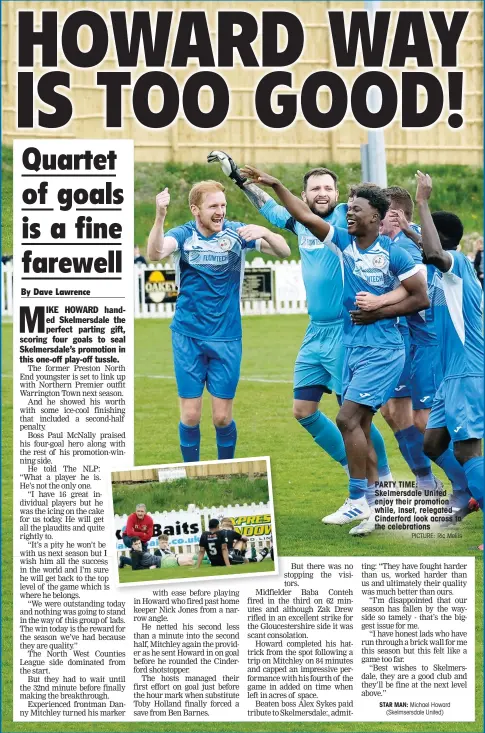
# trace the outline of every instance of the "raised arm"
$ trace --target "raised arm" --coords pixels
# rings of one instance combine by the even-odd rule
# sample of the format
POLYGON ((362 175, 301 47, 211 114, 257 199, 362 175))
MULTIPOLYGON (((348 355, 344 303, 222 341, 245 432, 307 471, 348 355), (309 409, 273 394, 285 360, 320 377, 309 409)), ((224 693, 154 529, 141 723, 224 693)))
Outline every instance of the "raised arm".
POLYGON ((254 184, 248 183, 246 179, 242 174, 234 160, 225 152, 220 150, 213 150, 208 155, 206 160, 210 163, 216 163, 220 165, 222 172, 232 180, 245 194, 248 199, 258 210, 262 208, 265 203, 272 199, 267 193, 254 184))
POLYGON ((290 247, 286 242, 282 235, 272 232, 265 227, 257 225, 247 225, 238 229, 238 233, 244 241, 249 242, 255 240, 261 240, 261 252, 275 256, 282 259, 288 257, 291 253, 290 247))
POLYGON ((157 261, 166 258, 176 250, 177 246, 177 241, 172 237, 164 237, 164 223, 170 199, 168 188, 166 188, 156 196, 156 217, 148 238, 147 254, 149 259, 153 261, 157 261))
POLYGON ((421 236, 411 225, 407 220, 405 215, 402 210, 392 210, 389 212, 389 216, 392 222, 397 224, 401 229, 404 234, 419 247, 421 247, 421 236))
POLYGON ((241 169, 241 173, 249 179, 251 183, 259 183, 272 188, 288 212, 298 221, 306 227, 317 237, 321 240, 324 240, 330 231, 330 225, 325 221, 311 211, 305 202, 301 199, 293 194, 277 179, 251 166, 246 166, 241 169))
POLYGON ((452 264, 452 258, 450 254, 442 248, 441 242, 429 209, 428 203, 432 190, 432 180, 430 176, 418 170, 416 175, 417 181, 416 201, 420 215, 422 238, 422 247, 426 258, 426 262, 437 267, 441 272, 447 272, 450 268, 452 264))

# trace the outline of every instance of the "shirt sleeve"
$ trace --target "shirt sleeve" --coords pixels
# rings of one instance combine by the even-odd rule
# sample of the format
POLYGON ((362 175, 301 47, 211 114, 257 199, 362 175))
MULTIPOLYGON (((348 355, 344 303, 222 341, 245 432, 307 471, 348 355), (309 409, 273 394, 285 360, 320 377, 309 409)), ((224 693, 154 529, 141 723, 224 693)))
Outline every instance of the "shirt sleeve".
POLYGON ((421 271, 421 267, 415 264, 412 257, 406 250, 401 247, 395 245, 390 248, 390 270, 401 282, 406 279, 416 274, 421 271))
POLYGON ((134 530, 134 522, 136 515, 132 514, 128 516, 128 517, 124 533, 128 536, 133 536, 134 530))
POLYGON ((204 532, 201 536, 199 543, 199 547, 206 549, 207 547, 207 537, 205 533, 204 532))
POLYGON ((164 232, 164 238, 171 237, 176 240, 177 244, 177 249, 180 250, 183 244, 186 240, 192 234, 190 227, 186 224, 169 229, 165 234, 164 232))
POLYGON ((411 257, 413 261, 416 265, 420 266, 422 265, 421 269, 426 268, 422 261, 422 255, 420 250, 413 241, 406 237, 401 239, 397 245, 406 251, 411 257))
MULTIPOLYGON (((248 242, 244 241, 245 240, 240 239, 242 249, 251 249, 261 251, 261 246, 262 240, 260 239, 252 240, 248 242)), ((248 226, 242 222, 229 222, 230 228, 237 232, 240 227, 248 226)))
POLYGON ((336 254, 340 254, 340 252, 344 251, 348 245, 352 243, 352 238, 346 229, 330 225, 330 229, 323 242, 328 248, 336 254))
POLYGON ((259 210, 259 213, 263 215, 270 223, 279 228, 285 229, 295 234, 295 220, 286 209, 285 207, 276 203, 274 199, 270 198, 259 210))

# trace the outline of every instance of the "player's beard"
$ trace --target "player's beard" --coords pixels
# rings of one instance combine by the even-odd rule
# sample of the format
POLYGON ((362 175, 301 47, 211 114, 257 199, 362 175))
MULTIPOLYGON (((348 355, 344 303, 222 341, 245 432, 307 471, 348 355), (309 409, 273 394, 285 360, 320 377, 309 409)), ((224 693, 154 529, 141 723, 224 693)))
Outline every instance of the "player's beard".
POLYGON ((325 212, 321 211, 319 205, 313 204, 309 206, 310 209, 314 214, 323 218, 330 216, 332 212, 333 212, 337 205, 337 201, 333 202, 329 202, 327 206, 327 210, 325 212))

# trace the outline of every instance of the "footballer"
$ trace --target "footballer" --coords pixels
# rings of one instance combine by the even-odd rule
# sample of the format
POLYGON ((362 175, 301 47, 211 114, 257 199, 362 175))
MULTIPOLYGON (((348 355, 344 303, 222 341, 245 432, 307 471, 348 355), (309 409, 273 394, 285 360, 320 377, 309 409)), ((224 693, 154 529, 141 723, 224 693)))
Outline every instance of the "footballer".
MULTIPOLYGON (((343 314, 343 280, 340 262, 319 238, 293 217, 285 207, 280 205, 264 190, 244 177, 231 157, 223 151, 212 151, 208 157, 208 162, 218 162, 224 173, 236 183, 256 209, 273 225, 291 232, 297 236, 301 259, 302 275, 306 293, 310 321, 297 357, 294 372, 294 394, 293 413, 298 422, 313 438, 317 445, 341 465, 348 474, 348 463, 342 435, 335 424, 319 410, 322 394, 334 391, 339 399, 342 389, 341 383, 344 349, 342 342, 343 314)), ((334 226, 346 227, 347 204, 338 204, 339 195, 337 174, 327 168, 315 168, 304 174, 302 198, 312 212, 334 226)), ((392 481, 384 441, 377 428, 372 424, 371 436, 377 455, 380 481, 392 481)), ((332 522, 330 516, 322 520, 332 522)))
POLYGON ((233 401, 239 379, 242 348, 241 341, 242 334, 240 308, 240 298, 246 253, 254 249, 283 259, 290 254, 290 249, 282 236, 260 226, 231 221, 226 218, 226 201, 224 185, 209 179, 195 184, 189 192, 189 206, 193 219, 182 225, 165 231, 165 221, 170 200, 168 188, 157 195, 155 220, 148 239, 148 257, 152 260, 161 260, 173 254, 179 291, 175 312, 171 326, 174 364, 181 414, 179 429, 181 453, 185 462, 199 461, 200 451, 200 423, 203 391, 205 385, 212 399, 212 417, 215 428, 218 459, 234 458, 237 435, 236 423, 233 419, 233 401))
POLYGON ((420 215, 422 230, 422 244, 426 263, 434 267, 430 290, 431 307, 440 349, 442 379, 433 402, 424 437, 424 452, 435 461, 447 451, 451 443, 454 455, 465 474, 467 486, 454 483, 450 504, 452 511, 450 522, 462 518, 475 508, 469 500, 471 495, 483 510, 484 480, 484 466, 482 454, 482 440, 484 436, 483 334, 482 289, 471 263, 458 249, 463 233, 463 226, 459 218, 451 212, 430 212, 428 203, 432 190, 431 176, 418 171, 416 199, 420 215))
POLYGON ((220 525, 220 531, 224 536, 228 549, 229 560, 231 565, 237 565, 252 562, 262 562, 270 552, 269 548, 264 548, 254 557, 246 558, 247 545, 248 539, 245 535, 241 535, 238 531, 234 529, 234 524, 230 518, 222 518, 220 525))
POLYGON ((199 543, 199 552, 197 560, 197 567, 198 569, 201 565, 206 553, 212 567, 230 567, 230 562, 227 542, 224 533, 220 531, 220 524, 218 519, 214 518, 209 520, 208 531, 204 531, 201 536, 199 543))
POLYGON ((426 282, 410 255, 404 249, 394 246, 390 239, 378 233, 389 206, 389 200, 380 187, 363 184, 353 187, 353 196, 349 201, 347 215, 347 228, 336 227, 312 212, 302 200, 295 196, 277 179, 247 165, 241 172, 255 182, 270 186, 293 217, 307 228, 333 252, 344 271, 343 326, 345 353, 342 380, 342 405, 336 420, 343 437, 349 466, 349 499, 332 515, 333 523, 344 524, 361 519, 360 525, 351 530, 350 534, 365 534, 372 530, 374 522, 375 485, 378 479, 376 454, 370 439, 370 430, 374 414, 389 398, 398 382, 404 365, 405 355, 403 341, 398 329, 396 317, 419 311, 429 306, 426 282), (378 295, 393 290, 400 281, 406 292, 406 298, 398 303, 382 307, 378 321, 372 318, 366 321, 367 312, 355 310, 356 293, 366 290, 378 295))
MULTIPOLYGON (((443 377, 441 355, 433 309, 431 308, 399 319, 399 325, 406 347, 406 363, 398 384, 390 400, 382 407, 381 411, 394 433, 402 455, 416 478, 417 487, 427 494, 432 494, 443 489, 442 483, 432 475, 430 458, 424 453, 424 434, 435 395, 443 377)), ((390 201, 390 207, 381 225, 381 233, 390 237, 393 243, 406 249, 427 278, 428 291, 431 291, 435 270, 432 265, 423 263, 420 236, 416 234, 415 225, 411 225, 414 207, 412 197, 406 189, 394 186, 384 190, 390 201)), ((467 479, 450 446, 441 455, 432 457, 449 478, 454 492, 466 492, 469 501, 471 496, 467 489, 467 479)), ((388 304, 398 291, 375 297, 368 293, 358 293, 356 300, 358 307, 367 310, 388 304)))

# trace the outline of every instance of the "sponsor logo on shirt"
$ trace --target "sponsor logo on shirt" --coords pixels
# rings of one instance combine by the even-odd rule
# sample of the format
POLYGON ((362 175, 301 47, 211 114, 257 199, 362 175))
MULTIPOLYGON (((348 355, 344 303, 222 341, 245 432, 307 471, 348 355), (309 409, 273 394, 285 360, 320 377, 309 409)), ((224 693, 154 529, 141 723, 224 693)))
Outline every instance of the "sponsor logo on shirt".
POLYGON ((224 265, 228 263, 228 252, 196 251, 193 250, 189 252, 189 263, 196 265, 224 265))
POLYGON ((306 236, 302 236, 299 241, 299 247, 305 249, 323 249, 326 245, 322 241, 315 237, 306 236))

